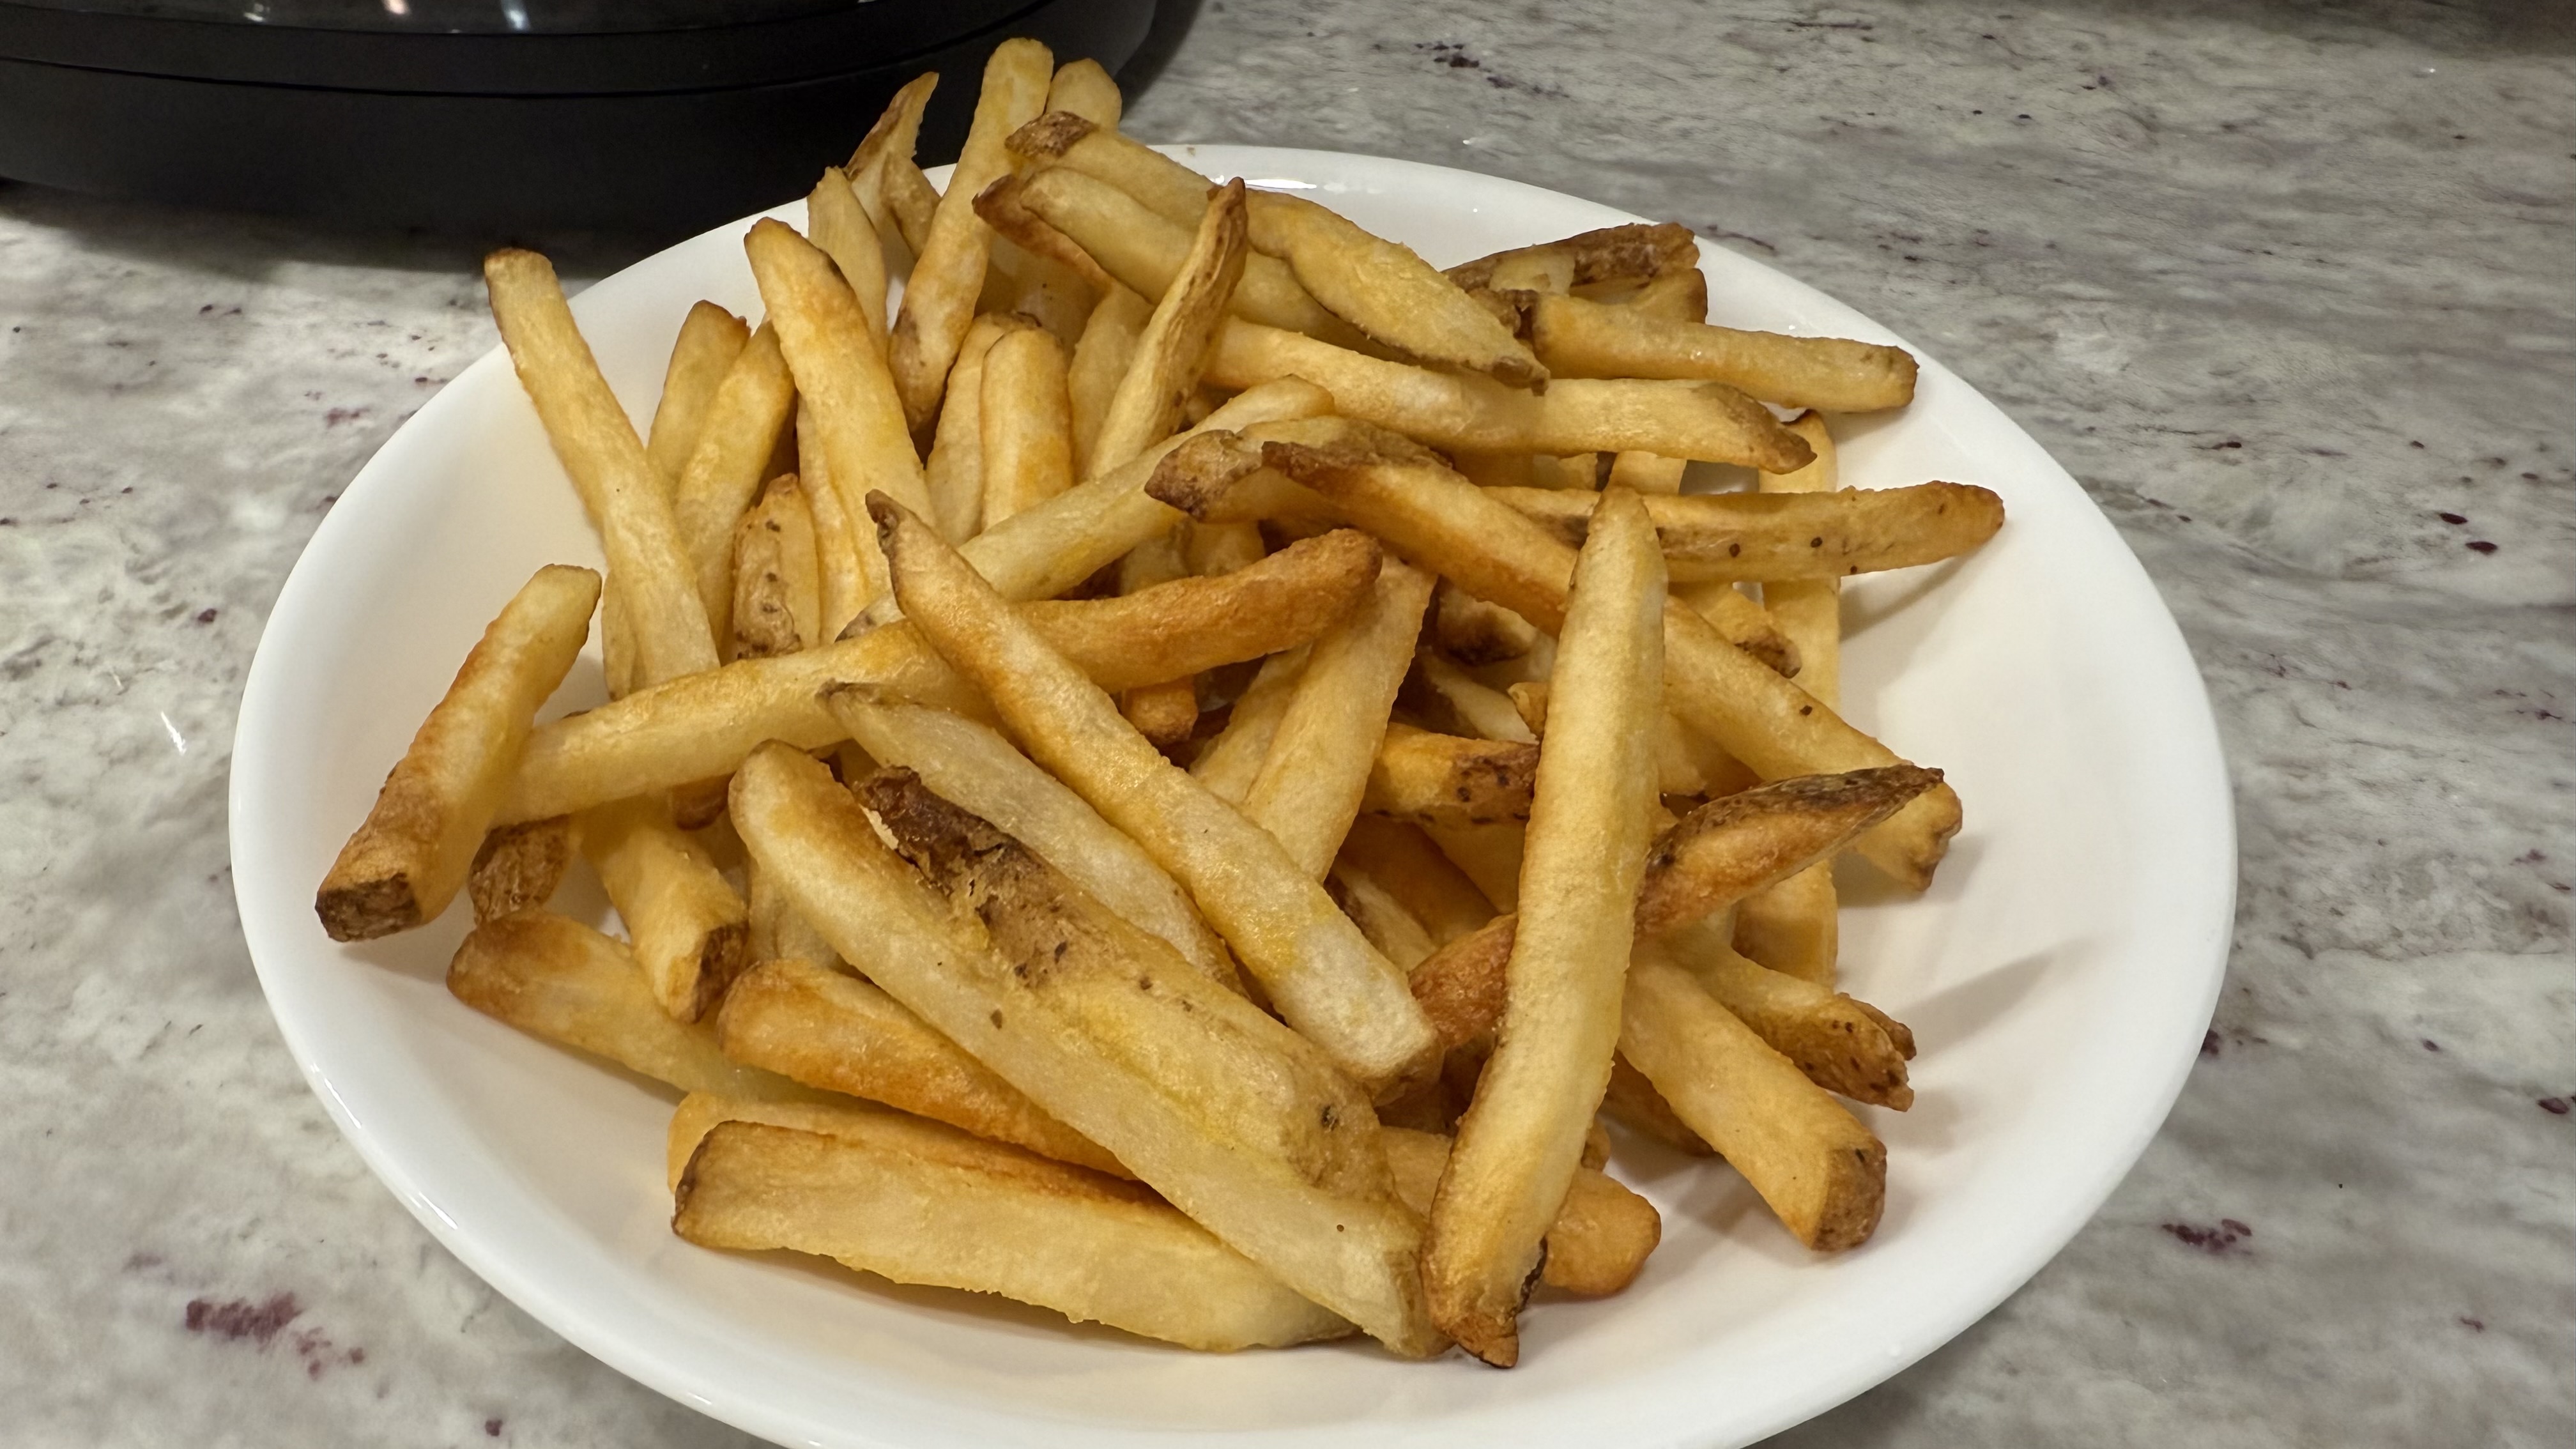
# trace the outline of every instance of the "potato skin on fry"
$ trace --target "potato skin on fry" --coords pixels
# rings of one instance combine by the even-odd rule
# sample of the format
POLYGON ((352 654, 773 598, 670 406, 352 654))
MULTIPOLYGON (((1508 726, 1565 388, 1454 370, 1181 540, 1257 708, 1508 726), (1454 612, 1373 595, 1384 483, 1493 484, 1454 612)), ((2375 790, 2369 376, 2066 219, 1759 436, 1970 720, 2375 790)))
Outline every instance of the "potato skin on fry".
POLYGON ((1361 808, 1369 812, 1415 823, 1459 826, 1527 819, 1541 749, 1537 745, 1435 734, 1405 725, 1389 725, 1370 770, 1361 808))

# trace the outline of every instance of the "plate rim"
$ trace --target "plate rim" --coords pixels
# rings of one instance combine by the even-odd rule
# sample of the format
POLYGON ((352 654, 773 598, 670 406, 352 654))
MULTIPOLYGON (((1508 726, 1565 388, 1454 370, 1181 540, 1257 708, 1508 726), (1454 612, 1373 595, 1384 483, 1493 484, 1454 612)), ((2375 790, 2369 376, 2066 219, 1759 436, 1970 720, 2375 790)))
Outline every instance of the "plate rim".
MULTIPOLYGON (((811 1442, 819 1426, 613 1325, 597 1321, 498 1246, 471 1233, 437 1205, 414 1171, 362 1123, 336 1090, 300 1016, 282 1007, 271 964, 250 936, 269 913, 253 896, 261 871, 243 871, 245 834, 261 813, 254 796, 267 754, 259 742, 285 673, 277 621, 296 612, 343 528, 356 528, 356 512, 334 507, 308 539, 269 610, 244 683, 231 754, 227 830, 237 911, 264 997, 297 1068, 363 1162, 440 1244, 492 1288, 586 1353, 646 1387, 747 1432, 780 1442, 811 1442)), ((2179 895, 2204 907, 2205 975, 2189 1015, 2206 1026, 2223 984, 2232 941, 2238 862, 2232 788, 2208 687, 2169 606, 2134 551, 2068 471, 1986 394, 1875 320, 1780 268, 1700 240, 1700 249, 1761 270, 1792 291, 1868 321, 1872 333, 1913 353, 1927 373, 1943 374, 1961 390, 1963 406, 1984 411, 2078 498, 2154 606, 2149 630, 2160 668, 2190 686, 2169 698, 2168 743, 2188 768, 2167 803, 2190 814, 2209 847, 2198 859, 2204 879, 2179 895)), ((2096 1215, 2161 1129, 2199 1053, 2197 1040, 2178 1044, 2163 1076, 2138 1095, 2117 1148, 2101 1153, 2081 1191, 2065 1193, 2047 1231, 2029 1234, 1975 1293, 1947 1297, 1900 1349, 1818 1376, 1805 1393, 1783 1397, 1758 1418, 1703 1431, 1668 1417, 1666 1433, 1639 1422, 1637 1443, 1694 1447, 1747 1443, 1793 1426, 1868 1391, 1945 1345, 2025 1285, 2096 1215)), ((1204 170, 1206 161, 1271 168, 1387 169, 1507 188, 1644 222, 1605 204, 1513 179, 1426 162, 1349 152, 1215 143, 1172 143, 1156 147, 1204 170)), ((341 492, 344 505, 415 430, 433 430, 470 377, 509 368, 505 350, 497 344, 465 368, 388 437, 341 492)), ((1170 1432, 1217 1433, 1286 1446, 1363 1432, 1352 1427, 1309 1426, 1170 1432)), ((677 249, 739 232, 758 216, 802 217, 799 201, 719 225, 598 280, 613 282, 677 249)), ((898 1442, 868 1424, 830 1424, 833 1442, 890 1449, 898 1442)), ((1103 1426, 1052 1422, 1069 1441, 1117 1432, 1103 1426)), ((1003 1407, 1007 1421, 1026 1426, 1042 1421, 1003 1407)), ((972 1434, 979 1426, 958 1422, 945 1432, 972 1434)))

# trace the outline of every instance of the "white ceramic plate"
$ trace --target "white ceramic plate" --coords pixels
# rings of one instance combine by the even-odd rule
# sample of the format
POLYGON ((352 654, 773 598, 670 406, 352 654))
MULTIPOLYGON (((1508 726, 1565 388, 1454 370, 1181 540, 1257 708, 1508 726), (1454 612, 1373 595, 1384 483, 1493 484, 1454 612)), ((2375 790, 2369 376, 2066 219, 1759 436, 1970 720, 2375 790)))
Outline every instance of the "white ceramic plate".
MULTIPOLYGON (((450 383, 363 469, 316 534, 281 594, 249 677, 236 742, 230 813, 237 894, 248 943, 286 1042, 335 1119, 379 1176, 449 1249, 523 1308, 594 1355, 674 1398, 778 1442, 824 1446, 1088 1446, 1172 1433, 1274 1445, 1740 1445, 1826 1409, 1903 1368, 1991 1309, 2071 1238, 2145 1147, 2188 1071, 2213 1005, 2229 938, 2235 851, 2222 761, 2198 673, 2146 574, 2070 477, 1994 406, 1926 356, 1916 402, 1902 414, 1858 421, 1843 442, 1844 479, 1864 488, 1952 478, 1997 489, 2011 517, 2001 537, 1964 563, 1857 581, 1846 596, 1848 713, 1907 757, 1946 769, 1969 821, 1925 900, 1858 888, 1843 931, 1849 989, 1911 1023, 1921 1043, 1910 1114, 1862 1110, 1890 1148, 1888 1207, 1875 1241, 1835 1260, 1798 1249, 1729 1170, 1639 1153, 1621 1170, 1664 1211, 1664 1243, 1630 1292, 1602 1303, 1542 1302, 1526 1318, 1522 1367, 1502 1374, 1461 1359, 1406 1365, 1359 1345, 1202 1357, 965 1295, 894 1287, 805 1261, 704 1252, 671 1236, 661 1162, 669 1094, 513 1032, 452 1002, 441 980, 468 913, 461 903, 432 928, 358 948, 328 942, 311 910, 316 882, 484 623, 538 564, 600 561, 597 545, 504 356, 496 349, 450 383)), ((1175 152, 1206 172, 1301 188, 1440 263, 1635 218, 1525 185, 1405 162, 1289 150, 1208 146, 1175 152)), ((574 306, 612 385, 638 419, 648 418, 681 314, 699 296, 755 317, 761 308, 733 226, 673 248, 592 287, 574 306)), ((1901 342, 1848 307, 1761 265, 1713 247, 1703 255, 1718 322, 1901 342)), ((549 711, 597 702, 598 670, 586 662, 549 711)))

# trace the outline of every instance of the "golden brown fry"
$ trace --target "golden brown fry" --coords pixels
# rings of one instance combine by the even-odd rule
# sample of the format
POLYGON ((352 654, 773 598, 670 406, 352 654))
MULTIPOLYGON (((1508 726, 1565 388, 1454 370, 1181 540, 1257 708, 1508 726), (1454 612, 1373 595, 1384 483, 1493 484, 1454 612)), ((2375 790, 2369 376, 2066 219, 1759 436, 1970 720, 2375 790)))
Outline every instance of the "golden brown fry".
POLYGON ((477 924, 524 910, 543 908, 556 891, 572 854, 571 821, 564 816, 496 828, 488 833, 474 861, 467 886, 477 924))
POLYGON ((1458 732, 1485 740, 1529 744, 1537 743, 1536 727, 1525 720, 1514 696, 1482 683, 1442 655, 1426 649, 1416 658, 1412 680, 1419 682, 1419 691, 1407 695, 1409 703, 1419 698, 1421 708, 1454 722, 1458 732))
MULTIPOLYGON (((934 522, 953 543, 972 538, 982 526, 985 503, 983 448, 983 378, 992 347, 1015 330, 1036 330, 1025 320, 1005 314, 988 313, 975 318, 960 347, 948 379, 924 472, 934 522)), ((876 608, 890 612, 890 606, 880 597, 876 608)))
POLYGON ((1628 487, 1642 496, 1668 496, 1680 493, 1687 469, 1687 460, 1640 452, 1621 452, 1615 457, 1605 486, 1628 487))
MULTIPOLYGON (((1830 862, 1823 862, 1746 899, 1736 910, 1735 948, 1762 965, 1828 987, 1835 979, 1838 950, 1838 903, 1830 862)), ((1800 686, 1828 707, 1840 709, 1840 586, 1836 580, 1766 581, 1762 601, 1801 656, 1800 686)), ((1833 493, 1839 485, 1836 450, 1824 418, 1810 411, 1789 424, 1815 449, 1815 462, 1791 474, 1762 474, 1759 479, 1762 492, 1784 494, 1833 493)))
POLYGON ((1527 452, 1561 455, 1592 451, 1635 451, 1776 469, 1798 467, 1808 460, 1807 446, 1752 399, 1720 383, 1647 380, 1567 380, 1537 397, 1476 376, 1447 373, 1372 357, 1292 332, 1230 318, 1219 331, 1205 374, 1217 386, 1239 388, 1285 376, 1300 376, 1331 391, 1340 413, 1404 433, 1440 449, 1492 453, 1527 452))
POLYGON ((731 639, 732 564, 735 528, 769 474, 767 467, 794 408, 794 382, 773 328, 767 322, 757 329, 726 371, 674 489, 674 524, 691 561, 695 585, 717 638, 731 639))
POLYGON ((1546 258, 1561 258, 1569 276, 1568 286, 1652 278, 1673 270, 1696 268, 1699 254, 1690 229, 1671 223, 1648 224, 1630 223, 1584 233, 1553 242, 1495 253, 1448 269, 1447 276, 1460 287, 1471 290, 1495 287, 1506 264, 1546 258))
POLYGON ((987 61, 974 118, 946 193, 941 197, 913 269, 890 340, 889 361, 905 421, 917 433, 935 418, 947 376, 970 324, 992 252, 993 232, 974 210, 975 195, 1012 168, 1002 139, 1041 112, 1053 68, 1052 57, 1043 43, 1023 38, 1004 41, 987 61))
POLYGON ((631 422, 609 389, 571 316, 550 262, 533 252, 505 248, 486 257, 484 268, 496 320, 521 381, 547 430, 548 437, 602 536, 623 627, 632 632, 636 682, 648 684, 710 668, 717 663, 714 641, 674 522, 668 496, 656 479, 631 422))
POLYGON ((1202 748, 1189 767, 1191 775, 1217 797, 1239 807, 1258 775, 1310 655, 1308 646, 1277 653, 1266 660, 1244 692, 1234 703, 1224 728, 1202 748))
MULTIPOLYGON (((939 800, 897 771, 872 778, 868 812, 814 762, 780 745, 755 754, 735 777, 734 817, 753 855, 842 950, 866 955, 875 981, 1062 1121, 1091 1137, 1203 1226, 1298 1289, 1408 1355, 1435 1349, 1413 1270, 1418 1224, 1394 1199, 1369 1106, 1312 1046, 1241 998, 1200 976, 1153 938, 1117 920, 1015 842, 939 800), (902 843, 923 875, 889 854, 872 819, 902 843)), ((898 567, 911 574, 913 537, 936 542, 915 520, 895 544, 898 567)))
POLYGON ((696 1022, 714 1005, 746 964, 747 909, 703 846, 673 824, 670 806, 659 797, 636 797, 583 811, 574 824, 581 851, 596 869, 629 934, 633 954, 657 1000, 676 1021, 696 1022))
POLYGON ((1710 308, 1705 274, 1696 266, 1691 266, 1663 273, 1641 283, 1612 283, 1590 288, 1578 287, 1575 294, 1608 305, 1630 308, 1647 315, 1684 323, 1705 322, 1710 308))
MULTIPOLYGON (((1560 623, 1572 554, 1561 541, 1463 478, 1433 463, 1389 459, 1397 451, 1363 436, 1350 446, 1264 443, 1264 460, 1328 500, 1345 518, 1377 535, 1421 566, 1436 570, 1478 596, 1511 608, 1544 630, 1560 623)), ((1903 764, 1892 752, 1730 641, 1687 605, 1673 605, 1665 613, 1665 703, 1681 719, 1766 779, 1903 764)), ((1860 840, 1860 853, 1901 882, 1916 890, 1926 887, 1962 816, 1956 793, 1944 784, 1928 791, 1860 840)))
POLYGON ((1190 1348, 1220 1351, 1291 1344, 1346 1334, 1350 1325, 1300 1295, 1147 1191, 892 1114, 850 1118, 829 1134, 739 1120, 709 1129, 675 1190, 674 1232, 702 1246, 751 1250, 783 1248, 817 1254, 893 1281, 995 1294, 1190 1348))
POLYGON ((1816 1251, 1839 1251, 1865 1242, 1878 1224, 1885 1193, 1885 1148, 1870 1131, 1705 991, 1690 973, 1650 947, 1641 947, 1630 964, 1619 1048, 1691 1129, 1738 1169, 1796 1238, 1816 1251))
POLYGON ((1561 694, 1539 764, 1522 884, 1524 908, 1509 966, 1503 1021, 1440 1185, 1425 1242, 1423 1275, 1435 1322, 1480 1360, 1507 1367, 1518 1359, 1517 1319, 1550 1222, 1566 1194, 1607 1081, 1619 1027, 1619 1001, 1655 793, 1651 722, 1660 714, 1660 612, 1666 584, 1651 522, 1633 492, 1607 493, 1575 572, 1554 672, 1561 694))
POLYGON ((691 1092, 676 1106, 666 1136, 666 1185, 675 1192, 697 1147, 712 1129, 723 1122, 753 1122, 831 1136, 860 1133, 864 1124, 890 1115, 881 1104, 859 1100, 775 1101, 756 1098, 728 1097, 706 1092, 691 1092))
POLYGON ((1364 814, 1356 818, 1337 858, 1336 869, 1364 874, 1379 885, 1423 927, 1436 949, 1482 926, 1495 915, 1494 907, 1468 876, 1442 854, 1436 844, 1418 827, 1364 814))
MULTIPOLYGON (((918 258, 925 251, 942 196, 914 161, 906 157, 889 157, 884 164, 883 197, 901 239, 918 266, 918 258)), ((890 329, 889 346, 891 351, 892 338, 890 329)))
POLYGON ((835 969, 843 964, 837 952, 805 921, 774 883, 754 862, 747 866, 745 899, 748 913, 747 959, 753 962, 797 961, 835 969))
POLYGON ((1322 880, 1362 804, 1388 724, 1388 715, 1412 658, 1432 584, 1431 576, 1391 560, 1383 566, 1368 604, 1314 644, 1260 770, 1242 803, 1243 813, 1279 840, 1293 860, 1312 877, 1322 880))
POLYGON ((1379 885, 1364 874, 1341 869, 1337 864, 1325 878, 1326 889, 1372 945, 1399 970, 1409 973, 1436 948, 1418 920, 1379 885))
POLYGON ((866 317, 868 338, 881 354, 887 346, 889 280, 882 243, 846 174, 837 168, 827 168, 807 199, 807 232, 812 242, 832 259, 866 317))
POLYGON ((1713 1149, 1679 1118, 1651 1083, 1623 1055, 1615 1057, 1610 1082, 1605 1094, 1602 1113, 1626 1127, 1691 1157, 1713 1157, 1713 1149))
POLYGON ((1324 206, 1287 193, 1260 192, 1247 197, 1252 244, 1261 252, 1287 260, 1303 288, 1329 309, 1379 341, 1423 361, 1484 373, 1511 387, 1544 387, 1550 374, 1514 333, 1406 246, 1374 236, 1324 206))
POLYGON ((1631 308, 1609 306, 1571 296, 1535 297, 1529 310, 1531 339, 1548 368, 1568 377, 1689 378, 1723 382, 1773 404, 1863 413, 1905 406, 1914 395, 1916 360, 1900 348, 1841 339, 1740 331, 1699 322, 1671 322, 1631 308))
POLYGON ((1076 115, 1105 130, 1116 131, 1122 115, 1123 98, 1115 81, 1096 59, 1083 58, 1063 65, 1055 73, 1044 108, 1048 112, 1066 112, 1076 115))
POLYGON ((1211 192, 1182 268, 1162 295, 1138 340, 1130 367, 1111 399, 1089 462, 1094 476, 1126 462, 1174 432, 1184 402, 1198 385, 1216 332, 1225 322, 1226 305, 1242 272, 1246 238, 1245 190, 1238 180, 1211 192))
POLYGON ((1428 825, 1463 826, 1527 819, 1541 750, 1535 745, 1441 735, 1397 724, 1390 725, 1371 765, 1361 807, 1371 813, 1428 825))
POLYGON ((1023 842, 1117 915, 1162 939, 1205 975, 1232 988, 1238 986, 1232 958, 1177 882, 1142 849, 1072 791, 987 727, 947 712, 877 699, 864 686, 831 690, 826 701, 856 742, 881 764, 911 769, 936 793, 1023 842))
POLYGON ((1673 934, 1669 952, 1711 995, 1768 1044, 1798 1066, 1818 1086, 1855 1100, 1903 1112, 1914 1102, 1905 1064, 1912 1045, 1911 1033, 1874 1008, 1822 986, 1767 969, 1739 955, 1727 945, 1724 922, 1712 918, 1673 934))
MULTIPOLYGON (((754 224, 744 244, 801 400, 813 416, 827 484, 838 491, 842 512, 855 522, 864 492, 882 490, 922 512, 930 508, 929 494, 886 357, 871 344, 857 299, 825 254, 781 222, 766 218, 754 224)), ((875 552, 872 535, 862 528, 854 541, 873 594, 883 592, 882 561, 875 552)), ((952 338, 941 361, 942 377, 957 345, 952 338)), ((805 476, 813 485, 810 461, 805 476)))
MULTIPOLYGON (((1861 573, 1917 566, 1971 551, 1993 536, 2004 520, 2001 500, 1988 490, 1970 485, 1936 482, 1882 490, 1705 494, 1648 499, 1673 577, 1683 581, 1830 580, 1861 573)), ((1597 495, 1538 489, 1492 489, 1493 494, 1570 544, 1579 545, 1597 495)))
POLYGON ((897 91, 842 169, 855 181, 878 171, 889 156, 910 160, 916 152, 918 134, 926 108, 940 78, 936 72, 923 72, 897 91))
MULTIPOLYGON (((1657 724, 1657 749, 1660 791, 1667 796, 1710 797, 1730 795, 1759 783, 1757 777, 1730 756, 1667 712, 1657 724)), ((1508 694, 1530 731, 1543 733, 1549 686, 1544 682, 1511 684, 1508 694)))
MULTIPOLYGON (((817 691, 834 682, 872 683, 908 700, 981 713, 976 694, 903 622, 794 656, 741 661, 551 723, 530 735, 523 761, 495 823, 513 823, 728 774, 762 740, 779 739, 810 750, 845 737, 817 691)), ((1119 689, 1288 649, 1309 641, 1356 608, 1377 572, 1378 550, 1362 535, 1345 533, 1300 543, 1223 578, 1183 580, 1128 599, 1022 605, 1027 621, 1103 688, 1119 689)))
POLYGON ((1420 827, 1435 843, 1443 856, 1457 866, 1500 911, 1516 910, 1524 839, 1523 822, 1510 821, 1481 825, 1444 825, 1433 821, 1420 827))
MULTIPOLYGON (((1627 1288, 1660 1239, 1660 1217, 1650 1202, 1598 1170, 1597 1163, 1580 1166, 1546 1233, 1541 1279, 1548 1287, 1586 1297, 1610 1296, 1627 1288)), ((1399 1195, 1418 1212, 1428 1213, 1453 1145, 1448 1138, 1425 1132, 1386 1128, 1383 1135, 1399 1195)))
POLYGON ((1637 900, 1637 929, 1641 935, 1656 935, 1714 913, 1831 855, 1939 783, 1941 772, 1900 764, 1839 774, 1798 777, 1773 782, 1701 804, 1657 841, 1649 862, 1649 882, 1637 900))
POLYGON ((1076 241, 1029 207, 1025 201, 1025 178, 1008 174, 995 180, 974 198, 976 212, 997 234, 997 248, 1007 243, 1021 254, 1017 263, 1024 267, 1031 261, 1042 261, 1089 288, 1094 299, 1121 285, 1116 278, 1076 241))
POLYGON ((317 892, 316 911, 332 940, 353 941, 391 934, 435 919, 463 885, 519 767, 535 710, 553 693, 582 647, 600 590, 599 576, 586 569, 554 565, 540 569, 495 618, 391 771, 367 817, 344 845, 317 892))
POLYGON ((1507 969, 1517 932, 1517 917, 1508 914, 1494 917, 1475 930, 1452 939, 1411 969, 1409 985, 1438 1034, 1444 1053, 1485 1041, 1501 1018, 1507 994, 1507 969))
POLYGON ((471 1008, 533 1035, 590 1053, 683 1090, 771 1100, 818 1100, 822 1095, 768 1072, 736 1063, 720 1052, 710 1027, 677 1022, 662 1009, 626 946, 587 926, 543 911, 526 911, 479 925, 461 944, 446 975, 449 991, 471 1008))
POLYGON ((799 443, 799 482, 815 525, 822 629, 827 637, 837 637, 837 628, 863 609, 872 586, 862 562, 868 543, 859 537, 860 524, 847 510, 844 492, 834 484, 828 453, 812 408, 798 404, 795 433, 799 443))
POLYGON ((1119 1176, 1129 1175, 1111 1154, 1049 1114, 876 985, 804 960, 768 960, 741 975, 715 1019, 716 1035, 727 1057, 813 1087, 879 1102, 1000 1142, 1119 1176))
POLYGON ((796 477, 786 474, 771 481, 758 504, 744 516, 735 533, 733 578, 735 591, 728 617, 732 635, 731 658, 753 658, 798 652, 818 642, 823 620, 815 521, 796 477))
POLYGON ((1133 360, 1137 344, 1152 313, 1152 304, 1130 289, 1114 285, 1106 289, 1087 320, 1068 369, 1067 384, 1075 477, 1087 479, 1093 476, 1091 461, 1110 400, 1133 360))
POLYGON ((1504 607, 1484 601, 1444 580, 1439 589, 1433 616, 1433 637, 1440 650, 1463 665, 1479 665, 1520 658, 1532 649, 1538 632, 1528 621, 1504 607))
POLYGON ((1794 645, 1762 606, 1727 583, 1687 583, 1676 586, 1675 598, 1692 609, 1733 646, 1747 653, 1783 678, 1795 678, 1804 667, 1794 645))
POLYGON ((654 477, 668 496, 675 488, 681 471, 696 446, 709 409, 722 380, 749 337, 750 329, 742 320, 711 302, 699 301, 686 314, 669 360, 661 396, 647 431, 646 456, 654 477))
POLYGON ((1127 726, 1095 683, 1006 608, 969 566, 891 501, 873 500, 908 615, 952 666, 978 686, 1035 757, 1142 845, 1182 883, 1287 1019, 1375 1095, 1390 1094, 1427 1074, 1432 1064, 1430 1031, 1397 973, 1274 839, 1165 760, 1127 726))

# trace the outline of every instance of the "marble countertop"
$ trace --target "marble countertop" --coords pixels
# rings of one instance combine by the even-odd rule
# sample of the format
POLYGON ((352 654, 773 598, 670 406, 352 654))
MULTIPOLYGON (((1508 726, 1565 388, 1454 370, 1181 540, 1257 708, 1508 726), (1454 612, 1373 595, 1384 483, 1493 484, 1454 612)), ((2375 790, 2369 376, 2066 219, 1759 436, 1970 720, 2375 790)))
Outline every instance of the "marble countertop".
MULTIPOLYGON (((1341 148, 1477 168, 1680 221, 1855 303, 1959 369, 2064 460, 2146 563, 2206 672, 2234 770, 2243 858, 2234 960, 2203 1058, 2162 1133, 2095 1221, 2020 1294, 1923 1363, 1782 1444, 2544 1445, 2576 1441, 2576 957, 2569 940, 2576 829, 2576 20, 2559 4, 2041 0, 1889 4, 1209 0, 1129 116, 1142 137, 1341 148)), ((316 520, 384 437, 493 338, 472 263, 487 238, 386 238, 303 224, 206 216, 0 184, 0 1104, 0 1443, 740 1446, 745 1438, 616 1375, 539 1327, 439 1249, 367 1172, 300 1081, 270 1022, 233 917, 223 806, 233 710, 265 614, 316 520)), ((633 241, 550 238, 568 273, 593 277, 635 258, 633 241)))

